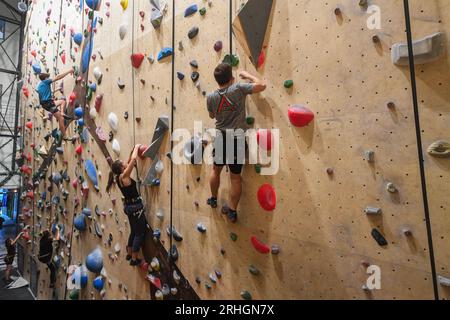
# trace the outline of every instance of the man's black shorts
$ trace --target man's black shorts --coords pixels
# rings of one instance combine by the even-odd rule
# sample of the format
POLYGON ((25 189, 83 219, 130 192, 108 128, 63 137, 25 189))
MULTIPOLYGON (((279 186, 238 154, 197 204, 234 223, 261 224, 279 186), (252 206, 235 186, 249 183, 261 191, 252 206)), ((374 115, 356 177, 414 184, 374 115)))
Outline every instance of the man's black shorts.
POLYGON ((49 100, 47 101, 41 101, 41 106, 47 111, 53 114, 59 111, 59 110, 55 104, 53 100, 49 100))
POLYGON ((214 161, 214 165, 221 167, 227 165, 230 170, 232 174, 241 174, 245 160, 245 152, 247 148, 246 140, 244 136, 235 137, 222 131, 217 131, 218 133, 214 142, 214 148, 212 153, 214 161), (232 138, 232 145, 230 144, 229 150, 227 153, 227 142, 231 140, 232 138), (222 149, 222 154, 221 154, 215 150, 219 150, 222 149), (231 148, 233 148, 235 152, 231 152, 231 148))

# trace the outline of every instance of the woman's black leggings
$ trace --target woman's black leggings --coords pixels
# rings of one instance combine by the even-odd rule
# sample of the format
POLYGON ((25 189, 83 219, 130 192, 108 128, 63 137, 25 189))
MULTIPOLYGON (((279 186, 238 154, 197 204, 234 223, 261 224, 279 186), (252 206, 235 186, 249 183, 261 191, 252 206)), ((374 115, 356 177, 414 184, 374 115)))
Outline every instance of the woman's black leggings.
POLYGON ((50 282, 51 284, 55 284, 56 280, 56 267, 52 260, 51 262, 47 263, 47 265, 50 271, 50 282))
POLYGON ((145 238, 148 228, 148 226, 145 215, 145 209, 143 208, 133 212, 130 209, 131 206, 127 206, 125 211, 128 217, 131 231, 129 237, 127 246, 132 248, 132 252, 138 252, 144 244, 145 238))

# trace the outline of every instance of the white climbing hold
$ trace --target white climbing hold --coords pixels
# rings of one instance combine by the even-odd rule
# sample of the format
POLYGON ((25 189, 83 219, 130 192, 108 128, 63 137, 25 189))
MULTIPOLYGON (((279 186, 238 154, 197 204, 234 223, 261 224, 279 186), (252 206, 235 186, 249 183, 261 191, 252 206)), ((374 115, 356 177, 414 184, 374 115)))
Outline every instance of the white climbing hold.
POLYGON ((176 270, 174 270, 173 273, 173 277, 174 281, 178 284, 181 278, 178 274, 176 270))
POLYGON ((112 142, 112 150, 117 154, 115 155, 120 156, 120 145, 117 139, 114 139, 112 142))
POLYGON ((397 190, 396 186, 392 183, 388 183, 386 187, 387 191, 391 193, 396 193, 397 191, 397 190))
POLYGON ((155 171, 160 174, 163 172, 164 168, 163 162, 160 160, 158 160, 155 166, 155 171))
POLYGON ((97 112, 95 108, 96 107, 91 107, 89 112, 91 119, 95 119, 97 116, 97 112))
MULTIPOLYGON (((422 39, 417 41, 413 41, 413 48, 415 64, 423 64, 435 61, 441 57, 444 51, 445 36, 442 32, 438 32, 422 39)), ((391 55, 392 61, 395 65, 402 66, 409 66, 409 52, 407 43, 397 43, 392 46, 391 55)))
POLYGON ((122 24, 119 28, 119 35, 122 41, 124 39, 127 32, 127 26, 126 24, 122 24))
POLYGON ((95 79, 99 82, 101 81, 103 74, 100 68, 99 67, 95 67, 93 70, 93 72, 95 79))
POLYGON ((438 282, 443 286, 450 287, 450 279, 439 275, 438 278, 438 282))
POLYGON ((156 214, 156 215, 159 220, 163 220, 164 218, 164 213, 163 209, 159 209, 157 213, 156 214))
POLYGON ((112 130, 116 132, 118 131, 118 118, 116 114, 112 112, 108 115, 108 122, 112 130))
POLYGON ((162 300, 164 299, 163 294, 160 290, 158 290, 155 292, 155 296, 156 300, 162 300))

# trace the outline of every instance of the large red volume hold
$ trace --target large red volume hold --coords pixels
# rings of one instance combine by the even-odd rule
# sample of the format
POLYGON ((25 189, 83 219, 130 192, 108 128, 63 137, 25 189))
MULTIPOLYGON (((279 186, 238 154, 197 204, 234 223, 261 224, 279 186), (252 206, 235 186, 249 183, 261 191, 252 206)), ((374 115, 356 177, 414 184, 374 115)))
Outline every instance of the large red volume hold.
POLYGON ((314 113, 310 110, 304 106, 294 105, 289 108, 288 113, 288 114, 290 121, 294 126, 299 127, 304 127, 306 126, 313 121, 314 117, 314 113))
POLYGON ((252 236, 251 238, 251 242, 254 248, 259 252, 263 254, 268 254, 270 251, 270 247, 265 244, 257 239, 256 236, 252 236))
POLYGON ((267 211, 273 211, 276 207, 276 194, 274 188, 269 184, 263 184, 259 189, 257 193, 258 200, 262 208, 267 211))
POLYGON ((257 140, 259 147, 267 151, 270 151, 272 148, 272 138, 273 136, 271 131, 267 129, 259 129, 257 132, 257 140))
POLYGON ((143 61, 145 56, 141 53, 135 53, 137 54, 132 54, 131 57, 133 67, 137 69, 138 68, 140 67, 143 61))

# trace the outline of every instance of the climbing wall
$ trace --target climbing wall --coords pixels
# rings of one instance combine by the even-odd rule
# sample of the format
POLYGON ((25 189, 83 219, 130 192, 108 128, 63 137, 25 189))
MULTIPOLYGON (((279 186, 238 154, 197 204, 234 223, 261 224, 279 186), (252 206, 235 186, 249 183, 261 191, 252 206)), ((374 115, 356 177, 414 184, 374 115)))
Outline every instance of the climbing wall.
MULTIPOLYGON (((448 251, 449 241, 448 230, 449 222, 448 215, 450 203, 445 193, 450 180, 450 164, 448 159, 435 158, 427 154, 428 147, 433 143, 439 140, 450 141, 450 136, 447 125, 450 116, 449 93, 445 88, 450 80, 450 73, 443 66, 448 59, 448 50, 444 57, 434 62, 416 67, 416 73, 420 120, 422 133, 424 160, 433 243, 437 274, 446 278, 450 278, 450 259, 448 251)), ((428 2, 415 0, 411 4, 412 30, 414 39, 421 39, 437 32, 448 34, 450 26, 448 6, 444 5, 444 1, 434 1, 428 2)), ((446 287, 438 285, 440 299, 449 299, 450 291, 446 287)), ((448 38, 444 45, 448 46, 448 38)))
MULTIPOLYGON (((80 293, 80 299, 151 299, 160 287, 145 279, 149 272, 175 291, 163 298, 239 299, 245 291, 255 299, 434 299, 433 278, 421 185, 409 69, 391 63, 391 46, 405 40, 403 3, 387 0, 367 1, 381 9, 381 30, 367 29, 368 12, 355 1, 274 1, 269 20, 259 67, 246 55, 246 44, 238 30, 232 35, 230 27, 247 0, 217 1, 168 1, 160 27, 156 29, 151 24, 151 1, 104 1, 90 19, 86 4, 77 0, 38 1, 31 5, 24 57, 25 86, 29 89, 29 97, 22 96, 24 139, 25 162, 35 174, 45 159, 37 153, 43 146, 50 151, 54 138, 45 138, 57 125, 38 105, 37 95, 33 90, 39 82, 31 67, 37 63, 54 74, 88 62, 87 73, 65 77, 62 96, 69 100, 72 91, 77 93, 75 105, 69 105, 68 113, 72 115, 77 103, 84 105, 82 122, 77 118, 70 124, 61 154, 57 154, 32 193, 32 174, 27 174, 22 203, 23 224, 31 226, 30 243, 26 245, 27 254, 36 257, 38 250, 38 233, 56 222, 64 227, 64 241, 58 251, 60 262, 56 291, 48 289, 49 275, 46 266, 39 263, 38 299, 69 299, 71 290, 66 285, 69 267, 84 264, 88 255, 98 247, 102 253, 104 290, 94 290, 93 280, 100 275, 88 272, 88 284, 80 293), (211 142, 205 131, 215 125, 207 113, 205 94, 217 89, 212 70, 231 52, 239 58, 239 64, 234 70, 236 80, 241 69, 267 80, 267 91, 247 98, 247 114, 255 119, 253 128, 279 130, 279 169, 274 175, 262 176, 251 163, 245 166, 243 176, 244 187, 237 224, 231 224, 219 208, 228 201, 229 175, 223 170, 218 209, 208 207, 210 165, 179 165, 170 162, 171 141, 168 133, 157 153, 162 165, 158 187, 143 183, 155 159, 140 158, 134 174, 147 207, 146 213, 151 230, 146 240, 145 260, 159 259, 161 270, 153 270, 150 266, 130 267, 124 257, 129 228, 118 188, 114 186, 110 194, 105 191, 110 162, 120 158, 126 161, 135 144, 151 145, 159 117, 168 117, 170 130, 184 129, 211 142), (289 122, 288 107, 303 104, 315 114, 315 120, 306 127, 298 128, 289 122), (264 183, 273 186, 277 196, 276 209, 269 212, 262 209, 255 195, 264 183), (381 290, 365 290, 368 264, 381 267, 381 290), (259 254, 251 243, 252 236, 269 247, 277 244, 280 253, 259 254), (85 167, 90 159, 98 176, 98 191, 88 176, 85 167), (169 237, 165 229, 172 224, 183 237, 182 242, 169 237), (389 243, 380 247, 370 233, 376 228, 389 243), (90 215, 85 217, 86 231, 74 228, 74 219, 84 214, 90 215), (179 256, 174 266, 169 263, 168 253, 175 244, 179 256), (93 36, 92 56, 83 62, 89 35, 93 36), (174 55, 158 62, 158 54, 165 48, 172 48, 174 55), (185 9, 192 3, 203 9, 185 18, 185 9), (368 207, 380 208, 382 214, 368 215, 363 211, 368 207), (144 58, 139 66, 132 67, 131 54, 144 58), (50 180, 59 171, 64 179, 59 186, 50 180), (115 115, 118 120, 118 130, 113 130, 108 119, 115 115), (83 44, 77 45, 71 35, 82 33, 83 44), (101 127, 107 142, 99 142, 96 132, 101 127), (181 285, 171 277, 174 270, 181 276, 181 285), (194 70, 200 74, 198 83, 190 80, 194 70), (187 36, 198 26, 198 35, 192 39, 187 36), (203 234, 196 229, 199 222, 207 228, 203 234), (216 52, 213 45, 222 40, 222 49, 216 52), (292 88, 283 87, 285 80, 293 80, 292 88), (160 240, 154 239, 152 232, 161 233, 160 240), (373 151, 374 159, 366 157, 367 151, 373 151), (195 133, 195 121, 203 126, 195 133), (389 183, 397 192, 386 190, 389 183), (101 107, 94 102, 102 96, 101 107), (94 74, 103 73, 101 82, 94 74)), ((441 71, 443 60, 417 67, 419 103, 432 234, 437 273, 449 278, 448 267, 445 189, 449 169, 447 160, 428 157, 426 150, 433 141, 449 138, 444 126, 448 117, 445 87, 449 77, 441 71)), ((445 11, 440 0, 412 2, 413 34, 415 39, 446 29, 445 11)), ((448 291, 439 285, 440 298, 448 298, 448 291)), ((25 259, 25 270, 29 270, 29 259, 25 259)))

